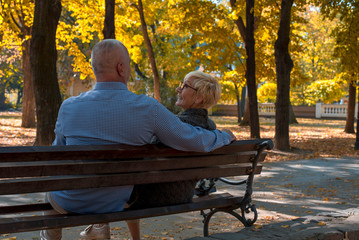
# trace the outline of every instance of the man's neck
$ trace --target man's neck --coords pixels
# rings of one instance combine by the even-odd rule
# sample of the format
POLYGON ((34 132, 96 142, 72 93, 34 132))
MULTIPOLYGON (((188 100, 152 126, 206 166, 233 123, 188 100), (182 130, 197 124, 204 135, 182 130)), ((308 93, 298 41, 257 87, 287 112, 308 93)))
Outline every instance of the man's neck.
POLYGON ((99 74, 97 75, 96 76, 96 81, 99 82, 121 82, 125 84, 126 86, 127 84, 127 82, 120 78, 119 77, 118 75, 114 74, 99 74))

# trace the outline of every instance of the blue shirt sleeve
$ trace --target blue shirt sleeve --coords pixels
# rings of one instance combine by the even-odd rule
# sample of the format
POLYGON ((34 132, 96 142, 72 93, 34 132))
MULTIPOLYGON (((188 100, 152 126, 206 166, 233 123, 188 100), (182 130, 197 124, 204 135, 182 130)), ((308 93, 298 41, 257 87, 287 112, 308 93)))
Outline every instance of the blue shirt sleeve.
POLYGON ((155 119, 155 134, 159 139, 163 143, 169 146, 178 150, 192 151, 201 152, 208 152, 223 146, 231 143, 232 137, 227 133, 219 131, 221 130, 216 130, 210 131, 199 127, 195 127, 183 122, 176 116, 167 109, 162 105, 158 103, 156 108, 155 119))
POLYGON ((60 117, 62 113, 62 108, 60 107, 58 119, 57 118, 55 129, 55 134, 56 136, 54 141, 52 145, 59 146, 65 146, 66 144, 66 139, 63 133, 62 125, 61 124, 61 120, 62 118, 60 117))

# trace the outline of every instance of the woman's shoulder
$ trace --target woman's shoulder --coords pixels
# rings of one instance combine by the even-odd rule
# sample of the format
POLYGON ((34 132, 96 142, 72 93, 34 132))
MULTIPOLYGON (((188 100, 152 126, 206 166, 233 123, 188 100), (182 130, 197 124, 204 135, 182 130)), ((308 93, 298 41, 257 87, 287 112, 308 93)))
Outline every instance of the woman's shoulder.
POLYGON ((193 126, 198 126, 209 130, 213 130, 216 129, 216 125, 212 120, 208 118, 208 111, 205 109, 188 109, 186 110, 178 115, 178 116, 180 119, 180 120, 193 126))

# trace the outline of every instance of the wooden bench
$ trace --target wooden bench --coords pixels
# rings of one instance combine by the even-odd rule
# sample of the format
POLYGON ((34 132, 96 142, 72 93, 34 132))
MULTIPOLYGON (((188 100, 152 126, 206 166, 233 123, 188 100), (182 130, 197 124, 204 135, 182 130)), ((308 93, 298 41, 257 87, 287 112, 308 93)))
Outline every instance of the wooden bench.
POLYGON ((271 149, 273 145, 272 141, 268 139, 261 140, 250 140, 236 141, 229 145, 208 153, 178 151, 167 147, 155 145, 149 145, 138 147, 123 145, 82 146, 0 147, 0 195, 6 195, 44 192, 56 190, 92 188, 125 185, 129 185, 210 178, 216 180, 220 179, 235 184, 223 177, 238 176, 247 176, 243 189, 245 192, 243 196, 233 196, 227 193, 221 194, 202 192, 205 196, 195 197, 191 203, 103 214, 41 215, 42 211, 52 209, 48 203, 30 203, 22 205, 14 205, 0 206, 0 233, 9 233, 22 232, 60 227, 67 227, 91 224, 95 223, 119 221, 173 214, 192 211, 201 211, 204 218, 204 235, 208 236, 208 227, 211 217, 218 211, 228 212, 237 218, 246 226, 252 225, 257 219, 256 207, 251 203, 253 176, 260 173, 263 166, 259 163, 265 159, 267 149, 271 149), (245 214, 251 211, 254 219, 247 219, 245 214))

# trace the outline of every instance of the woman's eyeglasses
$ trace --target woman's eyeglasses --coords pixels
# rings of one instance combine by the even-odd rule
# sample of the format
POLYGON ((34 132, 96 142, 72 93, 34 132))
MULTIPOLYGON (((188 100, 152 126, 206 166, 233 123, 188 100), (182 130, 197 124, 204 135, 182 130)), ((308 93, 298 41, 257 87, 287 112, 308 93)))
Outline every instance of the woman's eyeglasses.
POLYGON ((184 88, 190 88, 196 91, 198 90, 194 88, 185 83, 181 82, 180 81, 179 87, 182 91, 184 88))

